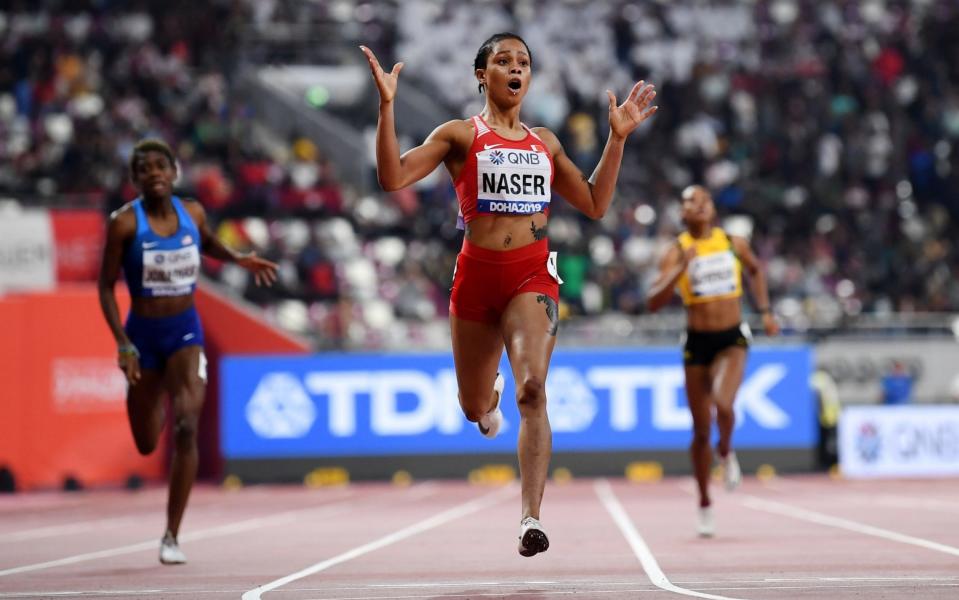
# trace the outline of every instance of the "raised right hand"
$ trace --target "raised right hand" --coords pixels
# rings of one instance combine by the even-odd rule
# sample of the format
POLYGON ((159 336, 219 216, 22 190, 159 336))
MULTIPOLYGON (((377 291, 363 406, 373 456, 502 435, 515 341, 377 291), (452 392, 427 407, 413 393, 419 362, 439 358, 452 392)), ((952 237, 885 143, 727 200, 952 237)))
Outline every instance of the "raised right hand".
POLYGON ((396 94, 398 76, 404 65, 403 62, 396 63, 391 72, 387 73, 383 70, 372 51, 368 48, 361 45, 360 49, 366 56, 375 82, 379 92, 380 98, 382 103, 387 103, 392 101, 396 94))

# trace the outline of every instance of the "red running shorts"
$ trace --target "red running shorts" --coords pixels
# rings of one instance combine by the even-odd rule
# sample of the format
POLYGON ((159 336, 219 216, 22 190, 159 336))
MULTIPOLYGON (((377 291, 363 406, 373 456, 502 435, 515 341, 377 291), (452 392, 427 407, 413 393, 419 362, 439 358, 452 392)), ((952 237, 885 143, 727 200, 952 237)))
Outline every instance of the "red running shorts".
POLYGON ((560 280, 556 268, 556 253, 549 252, 547 239, 513 250, 500 251, 481 248, 464 239, 463 245, 456 262, 449 306, 451 314, 466 320, 497 324, 508 304, 517 294, 528 293, 546 294, 558 304, 560 280))

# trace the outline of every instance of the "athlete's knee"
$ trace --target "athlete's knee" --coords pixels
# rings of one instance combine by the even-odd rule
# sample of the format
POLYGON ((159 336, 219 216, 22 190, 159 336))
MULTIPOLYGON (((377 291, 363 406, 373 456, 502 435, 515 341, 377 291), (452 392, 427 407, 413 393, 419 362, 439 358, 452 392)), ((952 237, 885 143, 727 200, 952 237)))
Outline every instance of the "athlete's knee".
POLYGON ((464 397, 461 391, 458 395, 459 402, 464 415, 469 422, 478 422, 486 413, 482 407, 483 403, 482 398, 478 396, 470 396, 464 397))
POLYGON ((198 426, 198 417, 194 415, 179 415, 176 419, 174 426, 174 436, 177 446, 190 445, 194 444, 197 438, 198 426))
POLYGON ((704 444, 708 445, 710 440, 711 432, 711 428, 709 425, 699 426, 694 424, 693 430, 692 445, 697 446, 704 444))
POLYGON ((147 435, 135 435, 134 438, 135 443, 138 453, 144 456, 150 455, 156 448, 158 441, 158 437, 151 437, 147 435))
POLYGON ((734 411, 731 405, 716 404, 716 414, 718 419, 734 419, 735 415, 734 411))
POLYGON ((527 376, 518 387, 517 392, 517 401, 521 413, 544 411, 546 404, 546 397, 545 382, 542 378, 535 376, 527 376))
POLYGON ((468 421, 473 422, 478 422, 483 416, 487 413, 481 409, 474 406, 468 406, 464 404, 460 404, 464 414, 468 421))

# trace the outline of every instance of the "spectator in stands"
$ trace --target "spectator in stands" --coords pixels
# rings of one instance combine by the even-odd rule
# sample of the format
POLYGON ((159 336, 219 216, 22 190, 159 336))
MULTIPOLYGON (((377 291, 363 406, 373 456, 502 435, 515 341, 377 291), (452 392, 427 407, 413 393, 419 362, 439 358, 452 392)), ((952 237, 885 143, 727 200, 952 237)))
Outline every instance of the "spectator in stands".
MULTIPOLYGON (((306 56, 342 56, 356 35, 380 35, 371 45, 384 53, 408 57, 411 85, 445 103, 450 115, 473 114, 482 108, 465 83, 473 45, 479 31, 515 29, 536 47, 552 49, 538 57, 536 90, 524 107, 529 118, 553 126, 574 161, 594 161, 606 133, 604 100, 592 91, 647 76, 660 83, 660 96, 677 109, 645 127, 643 144, 626 143, 615 214, 595 223, 557 206, 551 221, 551 239, 581 248, 588 263, 567 262, 581 281, 579 293, 563 289, 563 312, 576 316, 614 311, 640 313, 651 264, 634 250, 670 245, 681 224, 668 196, 697 179, 708 183, 718 204, 754 219, 753 244, 768 268, 770 291, 781 301, 780 316, 793 331, 831 331, 869 316, 873 322, 907 321, 917 313, 959 311, 959 191, 959 69, 954 62, 959 6, 944 0, 822 5, 821 10, 806 10, 799 0, 764 3, 559 2, 548 11, 530 10, 535 3, 400 2, 357 6, 281 1, 131 3, 39 0, 0 4, 0 195, 29 203, 110 203, 115 209, 128 197, 121 168, 137 138, 162 134, 187 161, 180 189, 197 190, 222 208, 205 207, 213 223, 229 218, 242 230, 255 218, 266 234, 260 252, 286 254, 282 233, 292 220, 315 230, 339 214, 357 236, 358 254, 384 234, 395 236, 411 249, 416 239, 428 244, 430 297, 445 294, 460 240, 446 217, 456 195, 448 182, 416 187, 418 218, 408 218, 411 197, 368 194, 369 182, 328 178, 322 154, 320 178, 311 187, 294 186, 294 153, 249 106, 233 65, 258 66, 306 56), (303 44, 297 31, 325 26, 324 44, 303 44), (445 49, 441 54, 421 42, 427 36, 445 49)), ((337 298, 311 297, 290 284, 263 290, 236 288, 275 316, 284 301, 300 303, 303 314, 324 315, 336 309, 337 298)), ((399 319, 390 335, 359 319, 349 331, 366 331, 348 340, 313 336, 317 344, 370 346, 376 340, 405 340, 415 321, 399 319)), ((247 280, 226 267, 212 274, 231 288, 247 280)), ((337 274, 356 255, 334 258, 337 274)), ((443 327, 446 304, 438 305, 435 327, 443 327)), ((297 256, 281 256, 293 274, 297 256)))
POLYGON ((905 364, 901 360, 893 359, 889 365, 881 380, 882 392, 882 400, 885 405, 900 405, 910 403, 911 399, 914 377, 905 364))

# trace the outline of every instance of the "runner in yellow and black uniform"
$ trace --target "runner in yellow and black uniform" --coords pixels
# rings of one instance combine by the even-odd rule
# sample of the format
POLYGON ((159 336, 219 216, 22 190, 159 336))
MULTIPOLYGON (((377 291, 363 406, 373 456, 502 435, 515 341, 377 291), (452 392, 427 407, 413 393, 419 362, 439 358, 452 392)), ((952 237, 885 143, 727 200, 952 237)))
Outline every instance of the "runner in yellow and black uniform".
POLYGON ((693 467, 699 490, 698 534, 705 537, 713 536, 714 530, 708 486, 713 457, 710 446, 713 406, 720 435, 716 451, 725 469, 725 482, 728 489, 736 488, 741 478, 740 467, 730 444, 735 421, 733 402, 742 380, 751 333, 742 319, 740 298, 743 292, 743 270, 749 275, 750 290, 762 317, 766 335, 778 335, 779 328, 770 308, 766 280, 760 264, 745 239, 730 235, 714 225, 716 212, 710 193, 701 186, 690 186, 682 193, 682 217, 687 230, 680 235, 661 260, 658 276, 647 296, 648 310, 655 311, 667 304, 676 289, 685 304, 687 313, 687 332, 684 345, 684 361, 687 397, 693 420, 694 431, 690 451, 693 467))

